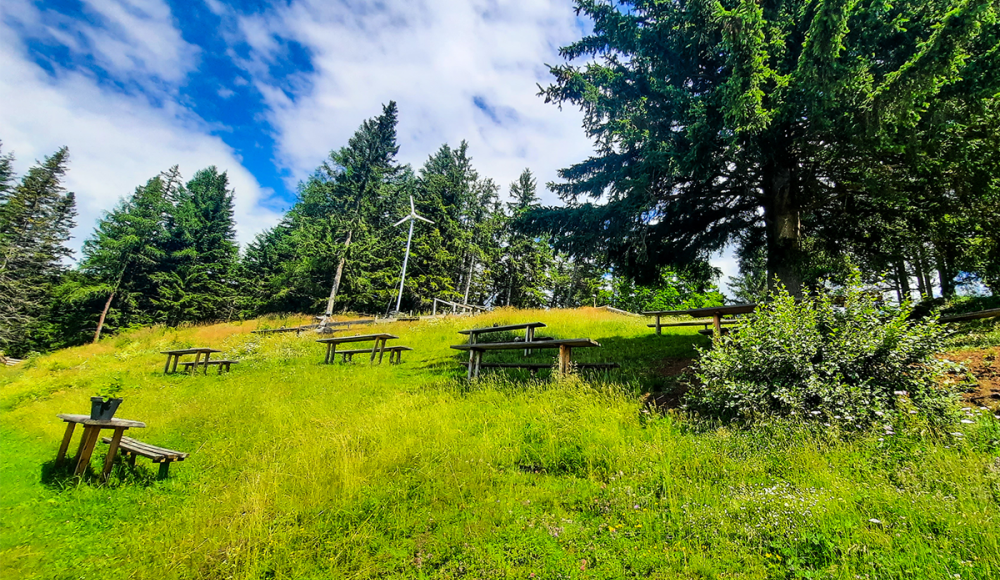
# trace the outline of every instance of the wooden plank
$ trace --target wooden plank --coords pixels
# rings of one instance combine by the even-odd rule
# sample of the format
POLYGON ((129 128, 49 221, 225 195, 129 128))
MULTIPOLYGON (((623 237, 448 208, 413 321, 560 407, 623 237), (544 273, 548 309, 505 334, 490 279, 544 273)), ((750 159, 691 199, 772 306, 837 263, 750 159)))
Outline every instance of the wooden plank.
MULTIPOLYGON (((127 437, 122 437, 120 443, 120 448, 124 451, 145 457, 155 462, 168 461, 182 461, 188 457, 188 453, 173 450, 152 445, 127 437)), ((108 444, 112 443, 112 438, 104 437, 101 442, 108 444)))
POLYGON ((1000 308, 996 309, 992 309, 946 316, 940 317, 939 322, 952 322, 996 317, 1000 316, 1000 308))
POLYGON ((682 316, 686 315, 691 316, 708 316, 732 314, 740 314, 752 312, 756 309, 757 304, 744 304, 723 306, 699 308, 695 309, 662 311, 645 311, 641 313, 648 316, 682 316))
POLYGON ((67 422, 65 433, 58 452, 56 462, 57 464, 63 461, 72 438, 76 423, 72 422, 67 422))
MULTIPOLYGON (((541 369, 554 368, 555 365, 551 363, 481 363, 479 368, 513 368, 536 369, 541 369)), ((617 369, 622 367, 619 363, 576 363, 575 367, 579 369, 617 369)), ((458 363, 465 366, 469 363, 458 363)))
POLYGON ((89 463, 100 432, 100 427, 89 426, 84 429, 84 445, 78 458, 76 467, 74 473, 77 476, 82 475, 89 463))
MULTIPOLYGON (((674 327, 697 326, 708 326, 713 324, 713 320, 707 320, 703 321, 678 322, 672 323, 661 323, 660 327, 674 327)), ((735 324, 739 322, 739 320, 733 319, 723 319, 720 323, 724 325, 731 324, 735 324)), ((647 324, 647 327, 655 328, 657 324, 647 324)))
POLYGON ((146 423, 139 421, 122 419, 118 418, 113 418, 109 420, 100 420, 90 419, 89 415, 75 414, 58 414, 57 417, 68 422, 80 423, 86 426, 97 426, 107 428, 125 427, 128 428, 142 428, 146 427, 146 423))
POLYGON ((495 332, 499 332, 522 329, 546 327, 546 324, 539 322, 508 325, 462 330, 458 331, 459 334, 468 335, 495 332))
POLYGON ((113 466, 114 459, 117 453, 122 436, 125 430, 124 428, 118 428, 114 430, 114 435, 110 442, 103 470, 101 476, 101 481, 106 481, 109 476, 113 466))
POLYGON ((556 339, 543 341, 527 342, 480 343, 473 344, 453 345, 450 348, 458 350, 481 351, 492 350, 519 350, 527 348, 535 349, 556 348, 567 346, 572 348, 587 347, 599 347, 601 345, 595 341, 585 338, 577 338, 573 339, 556 339))

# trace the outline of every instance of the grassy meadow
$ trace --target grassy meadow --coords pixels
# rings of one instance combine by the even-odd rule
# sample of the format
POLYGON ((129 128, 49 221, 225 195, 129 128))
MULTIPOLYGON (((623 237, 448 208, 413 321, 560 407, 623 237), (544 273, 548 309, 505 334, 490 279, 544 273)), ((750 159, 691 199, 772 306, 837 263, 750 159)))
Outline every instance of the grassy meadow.
MULTIPOLYGON (((709 344, 693 327, 671 328, 657 338, 641 319, 597 309, 512 311, 352 329, 337 335, 388 331, 413 348, 399 365, 368 366, 367 357, 323 366, 324 348, 313 334, 254 335, 251 330, 301 323, 304 319, 267 319, 199 327, 141 329, 0 370, 0 578, 236 578, 761 578, 1000 578, 1000 423, 987 412, 939 433, 914 418, 890 436, 772 423, 749 429, 712 425, 645 405, 644 393, 675 388, 667 369, 709 344), (461 354, 447 347, 463 341, 459 329, 532 320, 546 322, 538 336, 595 338, 603 347, 573 351, 577 362, 620 362, 622 370, 553 380, 545 372, 533 380, 524 372, 486 373, 478 382, 466 382, 461 354), (107 485, 96 480, 107 446, 97 447, 89 476, 79 481, 53 462, 65 427, 56 413, 89 413, 89 397, 119 377, 124 385, 118 417, 146 421, 147 427, 126 433, 142 441, 192 453, 159 482, 149 460, 116 464, 107 485), (164 349, 209 345, 240 361, 228 375, 163 375, 164 349)), ((485 355, 484 362, 524 360, 518 352, 485 355)), ((552 361, 551 350, 531 355, 534 362, 552 361)))

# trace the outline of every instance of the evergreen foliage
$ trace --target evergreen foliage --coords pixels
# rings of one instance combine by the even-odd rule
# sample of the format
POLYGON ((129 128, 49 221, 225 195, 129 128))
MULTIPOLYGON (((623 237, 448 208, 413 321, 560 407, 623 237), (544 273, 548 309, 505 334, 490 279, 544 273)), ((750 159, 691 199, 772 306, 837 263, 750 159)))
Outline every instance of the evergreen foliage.
MULTIPOLYGON (((603 251, 622 274, 642 281, 654 278, 657 265, 683 265, 720 249, 735 236, 756 227, 764 234, 769 278, 779 277, 795 295, 808 277, 809 239, 829 215, 857 218, 851 204, 877 205, 899 185, 915 177, 915 163, 929 169, 931 140, 924 149, 919 136, 950 127, 949 139, 972 134, 968 121, 998 91, 996 2, 844 2, 770 1, 678 2, 577 0, 577 12, 593 20, 593 32, 560 51, 567 60, 587 59, 586 64, 550 67, 556 82, 542 91, 548 102, 579 105, 585 114, 585 127, 597 146, 597 155, 561 171, 562 183, 550 184, 569 207, 532 212, 528 226, 568 237, 568 249, 578 256, 603 251)), ((940 248, 946 291, 955 269, 946 249, 940 248)), ((955 185, 946 181, 927 185, 930 196, 946 195, 955 185)), ((840 240, 839 232, 826 230, 824 242, 840 240)))
POLYGON ((0 344, 12 356, 22 355, 36 348, 47 348, 43 317, 54 289, 66 269, 62 261, 71 254, 65 243, 69 238, 76 212, 74 193, 66 191, 62 183, 67 169, 68 149, 63 147, 27 172, 16 186, 11 164, 12 155, 0 156, 0 344))

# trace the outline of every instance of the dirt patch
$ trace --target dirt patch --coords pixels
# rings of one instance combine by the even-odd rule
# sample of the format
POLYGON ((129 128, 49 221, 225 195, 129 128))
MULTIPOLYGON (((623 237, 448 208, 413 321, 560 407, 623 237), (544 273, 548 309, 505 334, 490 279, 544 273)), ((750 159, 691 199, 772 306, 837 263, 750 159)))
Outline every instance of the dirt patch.
POLYGON ((969 371, 976 379, 978 383, 976 387, 963 393, 963 399, 972 404, 994 408, 1000 408, 1000 346, 984 349, 974 349, 953 351, 941 356, 941 358, 964 364, 969 371))
POLYGON ((655 368, 655 372, 658 376, 669 377, 678 377, 688 372, 692 366, 696 359, 689 357, 681 357, 679 358, 669 358, 663 359, 656 364, 655 368))
POLYGON ((654 375, 668 379, 665 386, 660 386, 660 390, 644 393, 643 397, 646 404, 654 409, 661 410, 678 408, 683 397, 689 390, 689 380, 683 380, 692 374, 692 366, 696 359, 690 357, 666 358, 657 362, 654 367, 654 375))

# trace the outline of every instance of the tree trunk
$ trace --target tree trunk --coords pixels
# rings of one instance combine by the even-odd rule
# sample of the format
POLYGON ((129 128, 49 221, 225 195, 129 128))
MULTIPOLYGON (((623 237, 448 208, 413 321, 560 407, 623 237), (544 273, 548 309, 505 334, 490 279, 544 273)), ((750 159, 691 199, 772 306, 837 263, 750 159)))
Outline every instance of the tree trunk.
POLYGON ((794 297, 801 298, 802 290, 801 267, 802 263, 801 238, 801 211, 796 198, 798 186, 791 166, 776 166, 765 172, 764 186, 770 190, 766 192, 768 198, 764 208, 764 218, 767 230, 768 254, 768 287, 773 290, 777 283, 783 284, 794 297))
POLYGON ((347 235, 345 242, 345 247, 343 253, 339 262, 325 314, 326 318, 332 316, 334 304, 342 277, 343 270, 346 260, 347 253, 352 239, 353 230, 350 230, 347 235))
POLYGON ((470 260, 469 269, 465 282, 464 299, 463 304, 468 304, 469 295, 474 266, 475 264, 475 256, 470 256, 470 260))
POLYGON ((917 288, 921 300, 927 295, 925 279, 923 272, 923 262, 920 258, 919 245, 916 257, 912 262, 915 268, 917 288))
POLYGON ((108 313, 110 305, 117 291, 112 291, 109 296, 104 307, 100 316, 98 325, 94 336, 93 343, 97 343, 99 341, 106 315, 108 313))
POLYGON ((947 255, 946 249, 941 248, 938 253, 938 268, 942 297, 947 298, 954 297, 956 290, 954 279, 955 275, 952 271, 952 262, 947 255))
POLYGON ((909 275, 906 266, 905 260, 899 259, 896 264, 897 276, 901 293, 901 303, 903 299, 912 300, 911 289, 909 283, 909 275))
POLYGON ((917 246, 918 269, 919 273, 922 278, 923 284, 926 294, 927 299, 933 299, 933 286, 931 279, 929 264, 925 253, 925 249, 922 243, 917 246))

